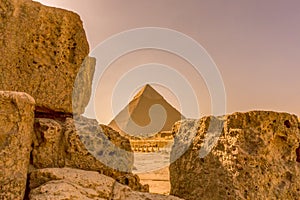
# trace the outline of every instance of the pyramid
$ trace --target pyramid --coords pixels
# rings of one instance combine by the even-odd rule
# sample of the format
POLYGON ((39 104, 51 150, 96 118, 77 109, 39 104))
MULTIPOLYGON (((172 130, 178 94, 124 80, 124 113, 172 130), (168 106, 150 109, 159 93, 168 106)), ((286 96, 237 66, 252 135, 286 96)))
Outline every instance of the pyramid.
POLYGON ((148 84, 139 91, 125 108, 110 122, 108 126, 120 132, 120 134, 124 136, 141 137, 149 137, 161 132, 168 132, 172 130, 172 127, 175 122, 184 118, 185 117, 172 106, 154 89, 148 84))

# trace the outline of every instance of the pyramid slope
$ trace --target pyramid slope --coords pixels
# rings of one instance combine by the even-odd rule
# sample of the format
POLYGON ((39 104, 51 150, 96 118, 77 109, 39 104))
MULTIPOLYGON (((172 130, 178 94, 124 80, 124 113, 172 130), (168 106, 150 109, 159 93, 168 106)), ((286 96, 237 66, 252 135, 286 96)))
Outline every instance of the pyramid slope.
POLYGON ((118 131, 123 135, 146 136, 152 135, 162 131, 171 131, 173 125, 176 121, 180 120, 185 117, 179 112, 164 99, 157 91, 147 84, 138 92, 133 99, 109 124, 109 126, 118 131), (154 112, 152 117, 158 121, 149 126, 151 120, 149 116, 149 112, 150 108, 157 104, 162 106, 166 112, 166 120, 164 124, 161 124, 164 122, 163 118, 159 112, 154 112), (139 126, 144 127, 143 129, 137 129, 135 124, 139 126), (160 129, 158 128, 164 126, 160 129))

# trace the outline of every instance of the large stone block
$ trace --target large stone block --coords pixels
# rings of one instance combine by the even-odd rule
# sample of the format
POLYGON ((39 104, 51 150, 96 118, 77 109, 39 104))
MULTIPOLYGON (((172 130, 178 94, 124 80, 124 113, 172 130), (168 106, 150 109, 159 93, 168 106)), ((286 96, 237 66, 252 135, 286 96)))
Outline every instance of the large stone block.
POLYGON ((0 91, 0 199, 10 199, 23 200, 26 187, 27 172, 28 170, 33 131, 34 115, 34 105, 35 103, 33 98, 27 94, 14 92, 6 92, 0 91))
POLYGON ((76 199, 93 200, 91 199, 100 200, 110 199, 119 200, 179 200, 181 199, 173 196, 168 196, 157 194, 153 194, 134 191, 127 186, 121 184, 111 178, 93 171, 86 171, 77 169, 65 168, 50 168, 46 169, 42 169, 33 171, 30 177, 30 189, 29 200, 42 200, 46 199, 51 200, 76 199))
POLYGON ((285 113, 256 111, 244 113, 236 113, 222 117, 205 117, 199 120, 185 120, 178 123, 174 127, 174 134, 177 135, 173 146, 171 159, 175 160, 170 167, 171 194, 190 200, 207 199, 298 199, 300 195, 300 174, 299 151, 300 136, 299 131, 299 123, 296 116, 285 113), (180 151, 185 153, 178 159, 180 151), (191 138, 190 142, 187 142, 189 138, 191 138))
POLYGON ((72 113, 72 95, 76 76, 79 72, 80 76, 76 84, 80 86, 78 91, 74 94, 76 110, 77 113, 82 113, 90 95, 90 87, 94 70, 95 59, 89 58, 83 63, 89 51, 89 48, 85 33, 79 16, 72 12, 61 9, 48 7, 36 2, 29 0, 0 0, 0 90, 27 92, 36 100, 36 110, 39 112, 57 112, 72 113), (84 68, 80 71, 81 64, 84 68))
POLYGON ((71 167, 88 170, 98 171, 102 171, 107 175, 112 177, 116 177, 120 175, 119 171, 130 172, 132 168, 133 162, 133 154, 132 156, 129 140, 121 136, 116 132, 111 129, 105 131, 104 126, 101 127, 96 120, 81 117, 76 120, 71 118, 67 118, 64 126, 65 128, 64 135, 66 143, 66 166, 71 167), (119 163, 114 163, 112 157, 117 156, 121 159, 117 161, 119 163), (119 140, 123 140, 123 143, 117 142, 119 140))
POLYGON ((35 121, 35 131, 32 155, 32 165, 36 168, 65 167, 75 168, 92 171, 97 171, 103 174, 111 177, 115 179, 119 182, 127 185, 135 190, 142 191, 149 191, 148 187, 141 185, 138 176, 132 174, 131 171, 133 167, 133 152, 132 152, 129 140, 122 136, 117 132, 110 128, 104 125, 99 125, 98 121, 82 117, 77 117, 75 121, 73 118, 66 118, 65 121, 52 119, 38 118, 35 121))
POLYGON ((67 118, 65 124, 65 130, 64 135, 66 143, 66 157, 65 166, 80 169, 98 171, 108 176, 115 178, 118 182, 123 183, 135 190, 142 191, 146 191, 150 190, 139 183, 139 178, 131 173, 133 166, 133 153, 128 139, 122 136, 117 132, 110 128, 104 125, 99 125, 96 120, 81 117, 75 119, 67 118))

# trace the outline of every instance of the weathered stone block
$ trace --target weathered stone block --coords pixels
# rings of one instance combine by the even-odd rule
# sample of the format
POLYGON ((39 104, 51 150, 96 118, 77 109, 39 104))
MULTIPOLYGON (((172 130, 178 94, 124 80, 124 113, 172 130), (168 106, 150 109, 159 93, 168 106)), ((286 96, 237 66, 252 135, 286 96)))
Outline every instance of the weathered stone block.
POLYGON ((83 63, 89 51, 89 48, 85 33, 79 16, 72 12, 61 9, 48 7, 36 2, 29 0, 0 0, 0 90, 27 92, 36 100, 36 110, 40 112, 57 112, 72 113, 72 96, 75 79, 82 64, 84 70, 81 70, 79 79, 76 84, 80 86, 79 90, 74 95, 76 111, 82 113, 87 103, 90 96, 90 88, 94 69, 95 59, 89 58, 83 63))
POLYGON ((86 171, 77 169, 65 168, 50 168, 46 169, 42 169, 33 171, 30 177, 30 186, 31 190, 29 196, 29 200, 42 200, 47 199, 51 200, 76 199, 93 200, 91 199, 100 200, 104 199, 125 200, 181 200, 178 198, 173 196, 169 196, 139 192, 134 191, 127 186, 121 184, 111 178, 93 171, 86 171))
POLYGON ((34 115, 34 99, 26 93, 0 91, 0 163, 0 199, 10 199, 23 200, 26 187, 27 172, 28 170, 33 131, 34 115))
POLYGON ((174 134, 177 135, 172 151, 171 159, 176 161, 170 165, 171 194, 190 200, 207 199, 297 199, 300 195, 300 167, 298 150, 300 141, 299 124, 297 117, 286 113, 282 113, 258 111, 243 113, 236 113, 219 118, 211 117, 205 117, 199 120, 187 120, 177 123, 174 127, 174 134), (195 134, 192 138, 190 147, 186 139, 195 134), (179 159, 177 156, 182 150, 186 151, 179 159))
POLYGON ((113 178, 119 182, 127 185, 135 190, 142 191, 146 191, 150 190, 146 186, 142 186, 138 177, 132 174, 131 172, 133 165, 133 152, 132 152, 129 140, 124 137, 120 136, 120 134, 112 129, 104 125, 99 125, 96 120, 89 119, 82 117, 78 117, 77 120, 70 118, 65 119, 65 121, 42 118, 37 118, 35 121, 35 134, 32 155, 32 165, 37 169, 53 167, 69 167, 92 171, 97 171, 113 178))

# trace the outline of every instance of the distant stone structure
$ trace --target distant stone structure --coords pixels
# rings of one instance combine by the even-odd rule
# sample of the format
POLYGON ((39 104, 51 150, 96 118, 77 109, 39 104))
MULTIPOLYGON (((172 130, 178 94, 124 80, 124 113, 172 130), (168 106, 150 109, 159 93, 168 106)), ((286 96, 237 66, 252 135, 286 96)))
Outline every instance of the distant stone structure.
POLYGON ((184 118, 184 116, 166 101, 151 85, 147 84, 140 90, 129 104, 110 122, 108 126, 112 127, 113 129, 118 131, 122 135, 132 140, 137 140, 140 138, 146 139, 145 138, 153 139, 155 136, 160 137, 165 136, 169 139, 167 133, 171 131, 174 123, 184 118), (159 111, 151 113, 151 108, 152 108, 158 105, 164 109, 165 119, 163 117, 159 112, 159 111), (155 121, 151 121, 149 114, 155 119, 155 121))
POLYGON ((134 152, 159 152, 163 150, 169 145, 170 145, 170 140, 130 140, 131 147, 134 152))

